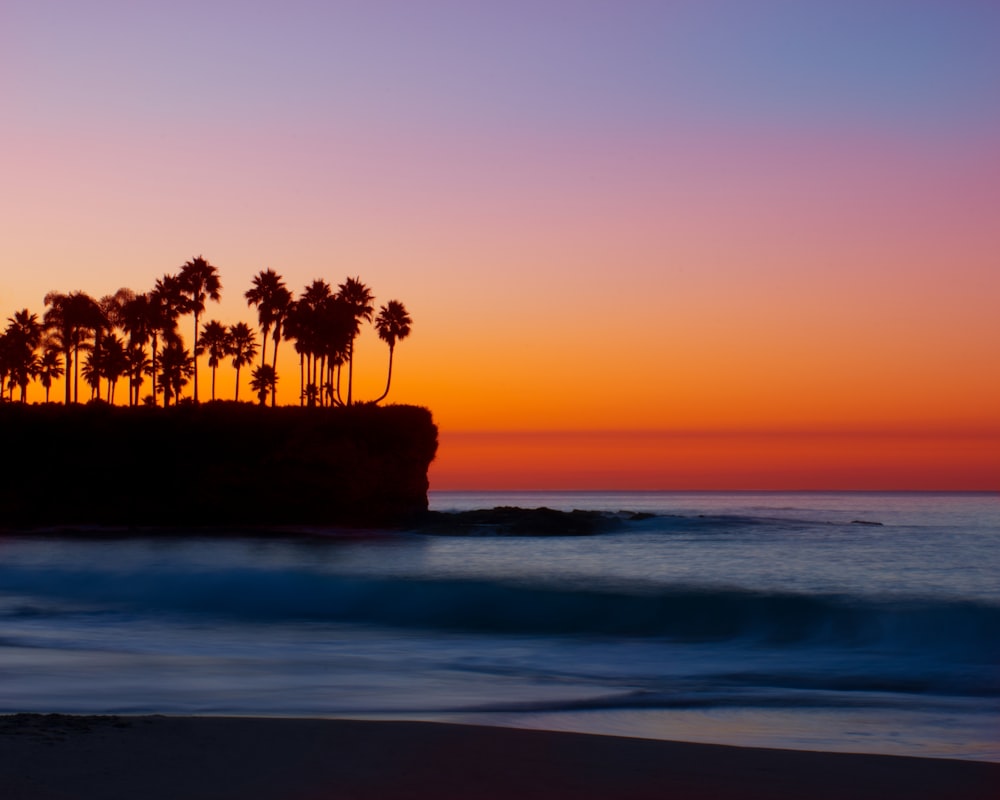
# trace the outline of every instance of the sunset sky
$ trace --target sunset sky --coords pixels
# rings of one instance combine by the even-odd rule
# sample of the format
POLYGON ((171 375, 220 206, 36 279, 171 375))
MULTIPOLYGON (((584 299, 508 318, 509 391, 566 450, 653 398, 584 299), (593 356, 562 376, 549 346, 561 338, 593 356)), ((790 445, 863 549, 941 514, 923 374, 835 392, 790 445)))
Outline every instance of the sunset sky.
MULTIPOLYGON (((140 291, 200 253, 220 270, 224 296, 203 318, 256 322, 242 297, 255 273, 272 267, 296 293, 315 278, 362 277, 380 302, 402 299, 414 319, 412 336, 397 346, 391 400, 429 406, 441 429, 441 451, 431 473, 432 488, 1000 489, 1000 3, 989 0, 287 0, 90 0, 0 0, 0 320, 25 306, 42 316, 46 292, 80 289, 98 297, 124 286, 140 291)), ((369 328, 358 345, 356 395, 376 397, 384 385, 387 350, 369 328)), ((296 356, 287 342, 279 353, 279 402, 299 402, 296 356)), ((220 395, 232 397, 233 370, 219 369, 220 395)), ((179 328, 190 343, 190 317, 179 328)))

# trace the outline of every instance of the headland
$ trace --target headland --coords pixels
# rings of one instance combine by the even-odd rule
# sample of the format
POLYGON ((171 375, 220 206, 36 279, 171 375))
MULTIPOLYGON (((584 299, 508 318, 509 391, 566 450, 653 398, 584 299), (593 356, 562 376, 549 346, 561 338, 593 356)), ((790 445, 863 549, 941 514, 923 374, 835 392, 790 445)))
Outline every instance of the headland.
POLYGON ((437 450, 437 430, 430 412, 422 407, 361 405, 331 408, 286 407, 268 408, 245 403, 215 401, 169 407, 117 407, 99 403, 81 406, 0 404, 0 426, 7 469, 0 485, 0 517, 6 527, 83 526, 349 525, 362 527, 404 524, 427 512, 428 468, 437 450))

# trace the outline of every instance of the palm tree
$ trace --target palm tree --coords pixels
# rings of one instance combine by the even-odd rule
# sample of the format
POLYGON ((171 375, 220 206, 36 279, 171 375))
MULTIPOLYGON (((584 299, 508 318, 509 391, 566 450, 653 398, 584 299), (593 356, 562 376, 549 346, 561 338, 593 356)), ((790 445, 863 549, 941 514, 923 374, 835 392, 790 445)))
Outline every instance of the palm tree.
POLYGON ((246 323, 240 322, 230 327, 229 333, 230 337, 229 348, 229 353, 232 357, 232 364, 236 371, 235 400, 238 401, 239 379, 241 367, 247 365, 252 362, 256 355, 257 349, 254 333, 246 323))
POLYGON ((130 367, 129 356, 124 343, 118 336, 111 334, 104 339, 102 346, 102 356, 100 364, 100 376, 108 381, 108 389, 107 400, 108 404, 114 404, 114 399, 116 384, 121 377, 129 373, 130 367))
POLYGON ((144 347, 138 344, 132 344, 127 347, 126 356, 128 363, 128 372, 130 388, 129 406, 138 405, 141 386, 143 382, 143 375, 152 373, 152 362, 147 356, 144 347))
MULTIPOLYGON (((171 341, 180 340, 176 330, 178 316, 182 313, 186 302, 177 276, 164 274, 162 278, 158 279, 149 295, 149 305, 150 337, 152 344, 152 395, 154 402, 158 390, 156 382, 158 366, 158 339, 161 335, 167 346, 171 341)), ((164 394, 165 403, 168 397, 164 394)))
POLYGON ((46 346, 40 360, 38 376, 41 383, 45 390, 45 402, 48 403, 49 399, 50 390, 53 380, 62 377, 64 373, 62 365, 59 362, 59 351, 54 347, 50 346, 46 346))
POLYGON ((248 307, 256 306, 258 310, 258 321, 262 334, 261 363, 262 367, 266 362, 266 343, 269 331, 274 323, 275 304, 282 291, 288 298, 289 303, 291 298, 281 276, 269 268, 258 273, 252 280, 253 287, 245 292, 248 307))
POLYGON ((92 401, 99 398, 99 391, 101 375, 102 348, 99 346, 93 346, 87 354, 81 372, 86 384, 90 386, 91 390, 90 400, 92 401))
MULTIPOLYGON (((368 286, 361 282, 359 278, 352 278, 348 277, 344 283, 338 285, 338 296, 350 306, 355 320, 359 325, 362 320, 371 321, 374 308, 372 304, 374 297, 368 286)), ((354 343, 357 335, 356 331, 351 337, 347 353, 348 373, 348 391, 346 405, 350 406, 352 401, 353 366, 354 358, 354 343)))
POLYGON ((127 343, 130 365, 130 392, 129 405, 138 405, 140 388, 143 381, 142 375, 149 372, 152 367, 146 368, 145 346, 152 338, 157 327, 157 309, 149 294, 137 294, 122 304, 120 316, 120 327, 128 337, 127 343))
POLYGON ((313 406, 316 400, 315 381, 315 372, 319 357, 318 336, 318 317, 321 306, 333 295, 330 286, 323 279, 317 279, 304 289, 300 299, 291 304, 286 316, 284 331, 285 339, 295 339, 295 348, 300 357, 300 402, 307 401, 309 406, 313 406))
POLYGON ((44 299, 45 305, 49 307, 43 317, 43 323, 49 331, 52 340, 62 352, 64 357, 66 382, 65 393, 65 404, 70 404, 71 389, 70 385, 72 376, 72 392, 73 402, 78 402, 78 370, 74 372, 74 366, 79 367, 79 350, 85 346, 92 331, 102 329, 107 323, 101 310, 93 298, 81 291, 75 291, 68 294, 49 292, 44 299))
MULTIPOLYGON (((199 255, 194 259, 185 263, 178 276, 181 294, 186 298, 185 311, 193 313, 194 319, 194 329, 193 350, 196 359, 200 351, 198 343, 199 318, 205 307, 205 300, 210 299, 217 302, 221 299, 221 285, 216 268, 199 255)), ((193 393, 195 402, 199 402, 197 368, 194 373, 193 393)))
POLYGON ((277 382, 277 376, 272 366, 264 364, 253 369, 250 384, 250 389, 257 394, 259 402, 261 406, 265 406, 269 392, 273 396, 275 386, 277 382))
POLYGON ((42 336, 42 326, 36 315, 25 308, 10 318, 4 335, 4 354, 6 370, 12 391, 15 385, 20 387, 21 403, 26 402, 26 392, 29 381, 38 373, 40 362, 36 352, 42 336))
POLYGON ((160 358, 160 374, 165 407, 169 405, 172 397, 176 403, 180 398, 180 394, 183 387, 194 372, 194 360, 179 338, 173 338, 165 345, 160 358))
POLYGON ((391 383, 394 347, 397 342, 408 337, 411 331, 412 320, 402 302, 391 300, 380 308, 378 316, 375 320, 375 326, 379 337, 388 344, 389 352, 389 357, 386 387, 382 395, 373 402, 378 403, 386 397, 389 392, 391 383))
POLYGON ((202 334, 199 340, 198 349, 196 356, 206 351, 208 352, 208 364, 212 371, 211 400, 215 401, 215 390, 216 370, 220 362, 229 352, 229 342, 230 334, 226 327, 216 320, 211 320, 203 326, 202 334))

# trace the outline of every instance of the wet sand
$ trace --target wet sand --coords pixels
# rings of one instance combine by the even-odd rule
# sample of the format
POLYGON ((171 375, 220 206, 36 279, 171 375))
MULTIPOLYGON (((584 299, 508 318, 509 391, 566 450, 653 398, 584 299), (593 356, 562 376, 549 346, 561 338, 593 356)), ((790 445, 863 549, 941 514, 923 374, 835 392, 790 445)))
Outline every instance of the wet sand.
POLYGON ((8 800, 128 799, 287 800, 433 798, 548 800, 554 798, 634 800, 639 798, 786 799, 946 798, 953 800, 1000 798, 1000 763, 773 750, 434 723, 299 719, 189 717, 128 717, 19 714, 0 717, 0 794, 8 800))

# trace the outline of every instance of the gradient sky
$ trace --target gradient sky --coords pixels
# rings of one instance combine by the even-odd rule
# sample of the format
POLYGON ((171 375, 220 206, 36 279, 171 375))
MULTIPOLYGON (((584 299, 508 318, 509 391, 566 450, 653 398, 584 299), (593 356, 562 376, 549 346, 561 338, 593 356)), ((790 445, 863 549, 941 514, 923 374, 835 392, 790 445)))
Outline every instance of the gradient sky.
MULTIPOLYGON (((0 315, 27 306, 41 315, 46 291, 82 289, 98 297, 125 285, 140 292, 199 253, 220 269, 225 297, 205 318, 255 321, 242 298, 254 273, 273 267, 296 293, 315 278, 362 277, 380 302, 401 299, 414 317, 413 335, 398 346, 390 400, 430 406, 443 433, 431 488, 1000 488, 1000 4, 989 0, 583 0, 110 1, 0 0, 0 315)), ((358 346, 358 395, 377 396, 384 381, 386 349, 369 329, 358 346)), ((294 353, 287 343, 279 356, 280 400, 298 402, 294 353)), ((220 392, 231 397, 232 370, 221 368, 220 392)))

